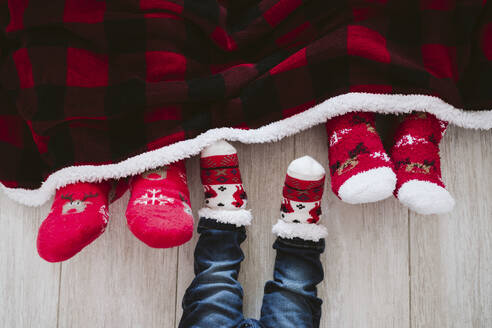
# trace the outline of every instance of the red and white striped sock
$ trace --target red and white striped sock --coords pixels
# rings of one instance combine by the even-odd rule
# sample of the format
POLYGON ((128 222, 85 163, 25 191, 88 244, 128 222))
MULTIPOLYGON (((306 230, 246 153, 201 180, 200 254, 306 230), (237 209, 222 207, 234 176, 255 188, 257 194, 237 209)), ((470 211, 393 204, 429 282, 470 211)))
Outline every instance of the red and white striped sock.
POLYGON ((131 185, 131 196, 126 210, 127 224, 132 233, 139 239, 151 247, 158 248, 168 248, 181 245, 191 239, 193 231, 193 218, 190 203, 184 159, 160 168, 148 171, 132 178, 131 185))
POLYGON ((249 225, 252 218, 250 211, 245 209, 247 204, 247 196, 242 183, 237 154, 236 149, 230 144, 225 141, 221 140, 205 148, 201 153, 201 180, 204 188, 205 196, 205 207, 199 210, 199 216, 225 223, 235 224, 237 226, 249 225))
POLYGON ((326 236, 327 232, 325 227, 318 224, 321 217, 321 199, 323 194, 325 177, 325 170, 319 163, 309 156, 304 156, 293 161, 289 164, 283 189, 283 195, 280 214, 281 217, 273 227, 272 231, 281 238, 300 238, 305 240, 318 241, 326 236))
POLYGON ((374 114, 366 112, 357 112, 339 116, 327 121, 326 126, 329 143, 329 160, 332 190, 339 198, 345 202, 353 204, 373 202, 387 198, 393 193, 396 182, 396 178, 391 160, 384 149, 380 138, 375 129, 374 114))
POLYGON ((37 239, 37 249, 40 256, 47 261, 52 262, 57 262, 67 260, 79 252, 102 234, 105 230, 109 219, 108 208, 108 194, 110 190, 110 182, 94 183, 79 182, 65 186, 57 190, 54 201, 49 214, 40 226, 37 239))
POLYGON ((441 121, 431 114, 418 112, 407 115, 396 131, 395 138, 395 143, 391 150, 391 154, 397 174, 397 184, 395 192, 395 196, 405 205, 416 212, 422 214, 430 214, 445 213, 451 211, 454 206, 454 200, 447 190, 441 179, 441 172, 439 150, 439 144, 446 130, 447 122, 441 121))

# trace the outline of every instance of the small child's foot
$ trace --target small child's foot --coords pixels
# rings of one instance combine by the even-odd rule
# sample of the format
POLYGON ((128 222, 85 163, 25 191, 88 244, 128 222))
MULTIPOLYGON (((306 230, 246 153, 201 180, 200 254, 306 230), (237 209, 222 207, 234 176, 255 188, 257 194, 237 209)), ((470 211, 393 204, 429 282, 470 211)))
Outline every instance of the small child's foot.
POLYGON ((42 223, 39 229, 37 240, 37 247, 39 255, 48 262, 57 262, 66 260, 72 257, 93 241, 103 233, 107 225, 109 217, 108 212, 108 195, 110 187, 109 183, 105 182, 101 183, 75 183, 61 188, 57 190, 51 210, 48 216, 42 223))
POLYGON ((131 182, 131 195, 126 212, 127 222, 129 228, 135 236, 149 246, 156 248, 168 248, 181 245, 191 239, 193 231, 193 218, 189 198, 185 165, 183 160, 157 169, 148 171, 133 178, 131 182))
POLYGON ((237 154, 236 149, 230 144, 225 141, 221 140, 205 148, 201 153, 201 180, 204 188, 205 196, 205 207, 199 210, 199 216, 215 220, 219 222, 233 224, 240 226, 249 225, 252 218, 250 211, 245 209, 247 202, 247 196, 242 183, 237 154))
POLYGON ((280 237, 289 239, 300 238, 305 240, 318 241, 326 236, 327 232, 325 227, 318 224, 321 214, 321 199, 323 194, 325 175, 325 171, 319 163, 309 156, 304 156, 291 162, 288 168, 283 191, 283 198, 281 206, 281 218, 273 227, 272 231, 280 237))
POLYGON ((374 113, 349 113, 329 120, 326 125, 329 142, 329 159, 332 190, 342 201, 352 204, 375 202, 389 197, 394 191, 396 180, 391 161, 383 147, 381 140, 375 129, 374 113))
POLYGON ((397 130, 395 137, 395 143, 391 152, 397 174, 397 187, 394 193, 398 199, 412 210, 421 214, 439 214, 451 211, 455 203, 454 199, 446 189, 441 177, 439 149, 439 144, 446 129, 447 123, 439 120, 433 114, 415 113, 406 117, 397 130))

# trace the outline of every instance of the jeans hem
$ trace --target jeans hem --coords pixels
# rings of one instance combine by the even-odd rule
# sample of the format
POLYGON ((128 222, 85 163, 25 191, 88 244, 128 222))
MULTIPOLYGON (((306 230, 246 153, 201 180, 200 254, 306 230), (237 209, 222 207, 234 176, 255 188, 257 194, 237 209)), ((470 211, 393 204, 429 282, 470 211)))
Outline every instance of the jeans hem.
POLYGON ((307 249, 314 249, 319 250, 323 252, 325 248, 325 239, 320 239, 320 240, 316 242, 299 238, 287 238, 277 237, 276 242, 284 245, 290 247, 302 248, 307 249))

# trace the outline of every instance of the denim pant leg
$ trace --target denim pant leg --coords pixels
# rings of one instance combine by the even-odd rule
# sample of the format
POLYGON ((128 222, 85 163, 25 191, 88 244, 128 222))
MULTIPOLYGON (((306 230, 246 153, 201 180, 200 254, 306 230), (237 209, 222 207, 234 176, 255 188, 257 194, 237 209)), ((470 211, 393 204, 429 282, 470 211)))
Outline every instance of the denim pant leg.
POLYGON ((318 242, 307 241, 296 238, 292 239, 277 238, 273 246, 277 251, 273 280, 266 282, 260 321, 265 328, 301 327, 306 328, 318 328, 320 323, 322 300, 317 297, 317 285, 323 280, 324 274, 319 255, 324 251, 325 243, 324 238, 318 242))
POLYGON ((194 253, 195 261, 194 268, 196 277, 186 291, 182 302, 183 314, 179 324, 179 328, 201 327, 205 328, 216 327, 226 328, 239 326, 244 320, 242 311, 243 303, 243 290, 237 279, 240 268, 240 264, 245 257, 239 245, 246 239, 245 228, 229 224, 220 223, 214 220, 201 218, 198 227, 198 232, 201 234, 194 253))

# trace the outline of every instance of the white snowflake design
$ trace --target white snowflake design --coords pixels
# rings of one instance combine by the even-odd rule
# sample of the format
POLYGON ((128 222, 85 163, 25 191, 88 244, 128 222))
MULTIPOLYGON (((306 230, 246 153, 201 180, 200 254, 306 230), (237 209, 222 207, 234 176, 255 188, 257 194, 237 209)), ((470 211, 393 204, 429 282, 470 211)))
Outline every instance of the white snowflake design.
POLYGON ((385 161, 388 162, 390 162, 390 158, 389 157, 385 152, 374 152, 370 154, 371 157, 376 158, 380 158, 385 161))
POLYGON ((109 212, 106 206, 107 205, 102 205, 99 210, 99 213, 102 214, 102 218, 103 218, 105 224, 107 224, 109 220, 109 212))
POLYGON ((352 131, 353 130, 349 128, 346 128, 336 131, 335 130, 330 138, 330 146, 332 146, 338 143, 342 138, 342 137, 352 131))
POLYGON ((403 136, 402 135, 401 139, 396 142, 395 147, 400 147, 404 145, 411 145, 417 143, 419 143, 424 144, 429 142, 424 138, 419 138, 411 136, 413 135, 408 134, 403 136))
POLYGON ((441 130, 441 136, 442 138, 445 134, 447 129, 447 124, 445 122, 441 121, 439 121, 440 126, 441 130))
POLYGON ((163 191, 156 189, 149 189, 151 190, 147 190, 146 194, 145 194, 134 201, 134 204, 151 205, 165 205, 174 203, 174 199, 171 198, 163 195, 158 195, 163 191))

